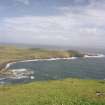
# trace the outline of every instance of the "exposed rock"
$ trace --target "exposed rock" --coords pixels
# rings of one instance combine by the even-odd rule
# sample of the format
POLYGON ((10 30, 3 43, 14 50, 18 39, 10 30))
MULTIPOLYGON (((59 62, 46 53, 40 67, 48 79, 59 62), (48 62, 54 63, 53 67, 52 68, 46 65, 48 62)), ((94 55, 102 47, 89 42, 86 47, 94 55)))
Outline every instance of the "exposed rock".
POLYGON ((96 91, 96 96, 105 96, 105 92, 96 91))

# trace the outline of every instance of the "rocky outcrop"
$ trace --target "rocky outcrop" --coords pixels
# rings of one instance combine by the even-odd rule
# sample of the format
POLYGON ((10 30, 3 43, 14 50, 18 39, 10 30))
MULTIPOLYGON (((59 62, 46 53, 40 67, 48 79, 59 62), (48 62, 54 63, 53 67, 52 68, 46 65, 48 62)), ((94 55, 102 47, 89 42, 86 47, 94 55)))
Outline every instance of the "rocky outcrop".
POLYGON ((0 71, 2 71, 4 69, 8 62, 7 62, 0 64, 0 71))

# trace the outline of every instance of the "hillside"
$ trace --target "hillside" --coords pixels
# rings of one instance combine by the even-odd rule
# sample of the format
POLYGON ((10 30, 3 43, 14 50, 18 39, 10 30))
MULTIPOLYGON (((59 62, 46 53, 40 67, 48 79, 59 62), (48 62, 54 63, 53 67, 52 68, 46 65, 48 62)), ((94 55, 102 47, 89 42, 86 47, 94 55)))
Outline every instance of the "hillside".
POLYGON ((0 105, 105 105, 105 81, 101 81, 87 80, 67 79, 65 80, 50 81, 42 82, 35 82, 27 84, 21 84, 6 86, 0 86, 0 105))
POLYGON ((17 48, 13 46, 0 46, 0 63, 1 65, 11 61, 19 60, 32 59, 37 59, 35 58, 39 59, 52 58, 58 58, 56 57, 60 58, 64 58, 73 57, 71 56, 79 57, 83 56, 83 55, 76 51, 65 51, 61 50, 59 51, 55 50, 51 50, 36 48, 25 49, 24 47, 24 49, 20 48, 17 48))

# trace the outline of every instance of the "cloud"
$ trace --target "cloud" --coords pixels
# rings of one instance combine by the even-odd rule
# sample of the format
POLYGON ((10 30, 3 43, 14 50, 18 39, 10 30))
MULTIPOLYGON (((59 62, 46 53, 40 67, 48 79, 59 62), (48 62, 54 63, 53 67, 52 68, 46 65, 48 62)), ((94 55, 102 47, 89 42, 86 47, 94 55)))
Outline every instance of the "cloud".
MULTIPOLYGON (((61 45, 65 44, 66 45, 71 45, 90 46, 103 46, 101 45, 105 44, 105 29, 104 31, 105 25, 105 13, 103 4, 101 7, 100 3, 95 2, 91 1, 87 6, 76 7, 72 7, 66 6, 58 7, 59 12, 61 13, 60 15, 42 16, 24 16, 18 17, 4 18, 2 28, 1 35, 3 34, 2 40, 5 40, 7 35, 8 37, 7 41, 9 38, 10 40, 11 41, 17 42, 32 43, 51 44, 57 44, 61 45), (24 39, 25 37, 25 41, 24 39)), ((19 1, 21 0, 17 0, 19 1)))
POLYGON ((15 0, 16 2, 21 3, 25 5, 29 5, 30 4, 30 0, 15 0))

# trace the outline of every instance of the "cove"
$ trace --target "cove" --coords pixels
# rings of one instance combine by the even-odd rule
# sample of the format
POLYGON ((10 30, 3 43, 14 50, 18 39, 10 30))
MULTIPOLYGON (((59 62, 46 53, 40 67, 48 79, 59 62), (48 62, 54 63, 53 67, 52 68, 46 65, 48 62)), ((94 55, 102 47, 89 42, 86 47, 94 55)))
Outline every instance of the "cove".
POLYGON ((105 78, 105 66, 104 61, 105 63, 105 59, 104 57, 100 58, 102 57, 98 58, 85 58, 70 59, 54 60, 55 59, 49 60, 42 60, 22 62, 17 62, 13 64, 8 68, 11 70, 15 70, 12 72, 16 73, 17 77, 7 78, 6 77, 1 79, 0 82, 3 83, 24 83, 33 81, 37 81, 54 80, 59 80, 67 78, 72 78, 89 79, 93 79, 104 80, 105 78))

